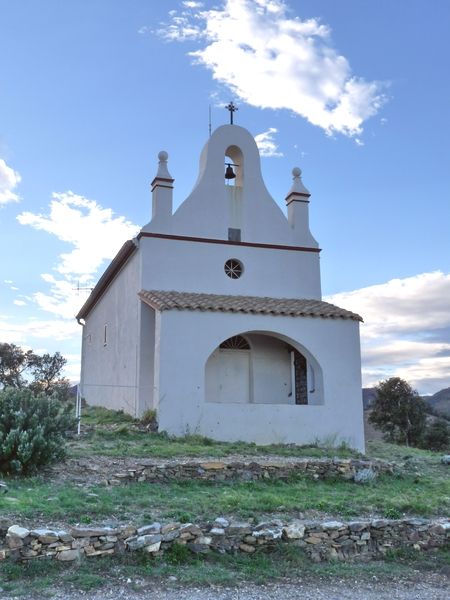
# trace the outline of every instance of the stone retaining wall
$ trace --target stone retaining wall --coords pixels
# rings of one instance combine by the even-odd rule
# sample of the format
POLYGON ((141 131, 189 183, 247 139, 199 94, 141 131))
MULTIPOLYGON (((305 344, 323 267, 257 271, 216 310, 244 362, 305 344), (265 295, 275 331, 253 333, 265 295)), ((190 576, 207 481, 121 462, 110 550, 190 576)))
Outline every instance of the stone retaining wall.
POLYGON ((450 520, 405 519, 397 520, 366 520, 347 522, 333 521, 317 522, 296 520, 284 523, 278 520, 255 524, 234 521, 219 517, 214 522, 200 524, 154 523, 138 528, 131 525, 120 526, 116 528, 70 527, 64 530, 43 528, 29 529, 15 525, 8 527, 5 537, 0 537, 0 559, 26 560, 50 558, 62 561, 70 561, 99 556, 118 554, 125 551, 141 551, 151 554, 163 554, 175 544, 182 544, 195 553, 207 553, 211 551, 251 554, 260 551, 267 551, 280 544, 292 544, 316 562, 329 560, 366 559, 384 555, 388 550, 398 548, 411 548, 423 550, 450 545, 450 520))
POLYGON ((338 458, 286 458, 278 460, 272 459, 268 460, 258 456, 257 461, 245 462, 231 462, 224 460, 220 460, 204 462, 192 461, 185 462, 173 461, 162 464, 147 462, 138 464, 132 468, 114 474, 108 478, 108 483, 112 485, 119 485, 135 481, 141 482, 145 481, 150 482, 185 481, 195 479, 219 482, 228 481, 253 481, 263 479, 268 480, 288 479, 293 476, 304 475, 317 479, 338 478, 349 480, 354 479, 356 474, 369 470, 376 474, 392 473, 400 468, 393 463, 380 460, 346 459, 338 458))

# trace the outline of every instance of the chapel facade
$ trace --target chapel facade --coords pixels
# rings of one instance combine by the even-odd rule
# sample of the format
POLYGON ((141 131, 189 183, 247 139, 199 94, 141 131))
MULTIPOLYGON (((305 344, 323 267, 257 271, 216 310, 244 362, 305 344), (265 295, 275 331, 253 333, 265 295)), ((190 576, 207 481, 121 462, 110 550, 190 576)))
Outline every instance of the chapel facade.
POLYGON ((259 151, 250 132, 232 123, 215 129, 201 153, 198 179, 190 195, 174 213, 172 208, 173 180, 167 167, 168 153, 160 151, 158 171, 152 183, 152 217, 135 238, 124 243, 76 317, 83 326, 81 392, 88 404, 123 410, 139 418, 147 409, 155 409, 160 430, 178 436, 193 432, 222 441, 250 441, 260 444, 279 443, 344 442, 363 452, 364 441, 359 330, 360 316, 322 301, 318 244, 309 230, 309 193, 302 183, 300 168, 293 169, 293 184, 286 197, 287 218, 270 195, 262 178, 259 151))

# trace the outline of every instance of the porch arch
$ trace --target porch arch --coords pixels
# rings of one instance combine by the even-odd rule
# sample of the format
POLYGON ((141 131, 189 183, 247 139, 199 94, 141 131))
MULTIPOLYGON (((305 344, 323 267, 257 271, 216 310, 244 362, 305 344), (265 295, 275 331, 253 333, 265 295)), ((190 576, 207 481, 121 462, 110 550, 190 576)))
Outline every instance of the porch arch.
POLYGON ((205 402, 226 403, 316 405, 323 404, 323 381, 322 370, 318 362, 308 349, 298 342, 284 335, 269 331, 246 331, 221 341, 205 362, 205 402))

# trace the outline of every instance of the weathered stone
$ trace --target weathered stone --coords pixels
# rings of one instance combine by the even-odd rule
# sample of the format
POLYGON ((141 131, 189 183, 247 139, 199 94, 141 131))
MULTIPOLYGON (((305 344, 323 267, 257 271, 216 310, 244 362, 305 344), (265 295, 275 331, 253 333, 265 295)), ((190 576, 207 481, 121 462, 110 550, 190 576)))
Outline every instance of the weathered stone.
POLYGON ((220 470, 226 468, 226 464, 222 462, 216 461, 218 462, 208 462, 200 463, 200 467, 205 470, 220 470))
POLYGON ((109 535, 117 535, 119 530, 108 527, 100 528, 78 527, 71 527, 70 531, 71 535, 75 538, 86 537, 97 537, 109 535))
POLYGON ((322 522, 322 526, 325 531, 330 530, 335 530, 340 529, 344 527, 344 523, 343 523, 339 521, 327 521, 323 523, 322 522))
POLYGON ((181 525, 180 523, 176 522, 171 522, 173 523, 169 523, 161 527, 161 529, 160 533, 163 535, 164 535, 176 529, 179 529, 181 525))
POLYGON ((228 527, 230 523, 229 520, 226 519, 222 517, 219 517, 215 519, 214 523, 218 526, 222 528, 226 528, 228 527))
POLYGON ((5 560, 8 556, 8 550, 6 549, 0 549, 0 560, 5 560))
POLYGON ((214 536, 224 536, 225 534, 225 529, 217 527, 213 527, 210 531, 210 534, 214 536))
POLYGON ((126 539, 125 542, 129 550, 133 551, 151 545, 161 542, 162 538, 161 534, 154 534, 156 535, 151 535, 137 536, 126 539))
POLYGON ((303 523, 296 521, 283 528, 283 534, 285 538, 290 539, 300 539, 304 537, 305 530, 305 526, 303 523))
POLYGON ((369 522, 359 521, 352 521, 354 522, 350 522, 347 524, 351 532, 358 532, 363 530, 367 528, 370 524, 369 522))
POLYGON ((50 530, 41 528, 43 529, 35 529, 30 532, 31 536, 38 538, 41 543, 48 544, 55 542, 59 540, 59 536, 57 532, 50 530))
POLYGON ((154 543, 145 547, 144 550, 145 552, 150 553, 155 553, 159 551, 161 546, 161 541, 154 543))
POLYGON ((250 534, 252 530, 250 525, 249 523, 241 522, 231 522, 229 525, 227 533, 231 535, 236 534, 241 535, 250 534))
POLYGON ((7 531, 7 534, 13 536, 23 539, 29 535, 30 535, 30 531, 28 529, 21 527, 17 525, 12 525, 14 526, 9 527, 7 531))
POLYGON ((450 465, 450 455, 445 455, 441 457, 441 463, 446 465, 450 465))
POLYGON ((67 550, 60 552, 56 555, 57 560, 62 561, 73 561, 79 559, 80 553, 78 549, 70 549, 72 550, 67 550))
POLYGON ((180 531, 179 529, 175 529, 171 531, 162 536, 162 541, 166 542, 170 542, 176 539, 180 536, 180 531))
POLYGON ((161 532, 161 523, 157 522, 151 523, 153 524, 143 526, 137 529, 137 535, 158 534, 161 532))
POLYGON ((197 538, 195 542, 197 544, 205 545, 209 546, 212 542, 212 538, 208 536, 201 536, 197 538))
POLYGON ((315 536, 309 536, 305 538, 305 540, 307 543, 315 545, 318 544, 322 543, 323 539, 315 536))
POLYGON ((249 553, 253 553, 257 550, 256 549, 254 546, 244 543, 243 543, 239 545, 239 549, 244 552, 249 553))

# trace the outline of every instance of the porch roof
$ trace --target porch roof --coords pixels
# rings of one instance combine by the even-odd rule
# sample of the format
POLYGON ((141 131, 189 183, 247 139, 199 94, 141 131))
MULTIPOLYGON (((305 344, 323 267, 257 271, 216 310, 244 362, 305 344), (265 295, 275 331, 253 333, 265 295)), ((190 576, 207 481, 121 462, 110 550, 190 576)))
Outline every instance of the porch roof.
POLYGON ((211 294, 169 291, 141 290, 138 294, 141 300, 156 310, 162 311, 171 310, 178 310, 226 312, 275 315, 349 319, 357 321, 363 321, 362 317, 357 314, 323 301, 312 299, 297 299, 211 294))

